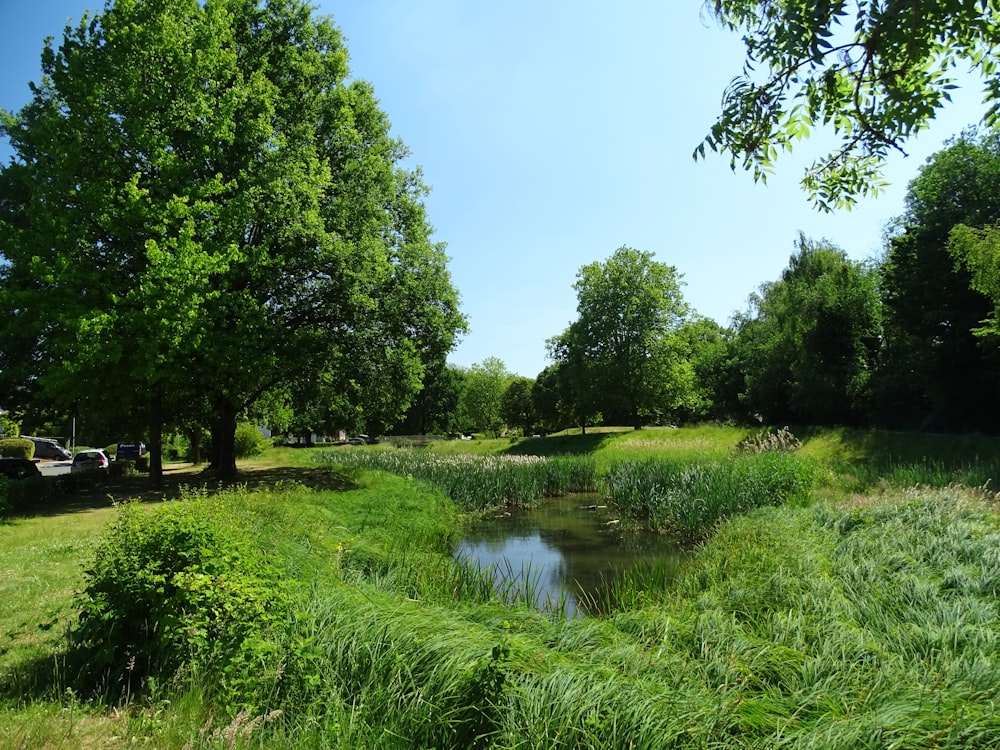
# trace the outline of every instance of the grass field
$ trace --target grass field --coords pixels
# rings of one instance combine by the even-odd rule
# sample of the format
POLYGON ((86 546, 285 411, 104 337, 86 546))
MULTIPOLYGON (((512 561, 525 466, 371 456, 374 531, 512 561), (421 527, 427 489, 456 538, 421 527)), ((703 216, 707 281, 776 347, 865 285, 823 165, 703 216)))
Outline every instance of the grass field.
MULTIPOLYGON (((1000 523, 992 487, 1000 456, 1000 441, 983 437, 952 439, 901 434, 800 431, 799 455, 817 475, 812 501, 757 508, 712 525, 681 576, 670 583, 640 569, 624 580, 607 615, 565 622, 525 607, 498 605, 447 553, 461 526, 461 508, 441 491, 411 476, 341 466, 336 456, 396 448, 275 449, 241 468, 241 486, 220 489, 191 467, 174 467, 163 493, 147 493, 138 478, 0 526, 0 748, 430 748, 638 747, 993 748, 1000 742, 1000 606, 1000 523), (66 632, 76 624, 81 592, 108 524, 121 516, 111 501, 142 498, 142 513, 154 513, 180 496, 181 514, 214 516, 222 503, 236 510, 232 520, 294 586, 287 623, 273 630, 236 677, 209 659, 131 687, 115 681, 94 693, 76 681, 66 632)), ((589 456, 601 476, 626 461, 724 462, 749 433, 732 427, 708 427, 597 432, 537 439, 439 442, 420 450, 440 455, 469 450, 480 456, 589 456)))

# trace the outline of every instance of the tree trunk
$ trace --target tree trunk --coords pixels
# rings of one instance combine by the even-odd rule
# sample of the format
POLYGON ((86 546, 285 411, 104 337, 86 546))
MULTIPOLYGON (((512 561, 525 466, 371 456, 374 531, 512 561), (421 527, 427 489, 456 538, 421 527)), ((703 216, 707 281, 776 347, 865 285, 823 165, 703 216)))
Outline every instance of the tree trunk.
POLYGON ((158 489, 163 487, 162 440, 163 417, 162 412, 162 386, 157 385, 152 388, 150 400, 149 420, 150 418, 149 431, 150 444, 149 449, 149 469, 150 481, 153 487, 158 489))
POLYGON ((190 459, 193 464, 197 465, 202 462, 201 451, 201 446, 202 428, 197 426, 188 433, 188 437, 190 446, 190 459))
POLYGON ((212 429, 213 457, 212 465, 221 480, 235 480, 237 473, 235 451, 236 409, 228 400, 222 399, 217 406, 215 422, 212 429))

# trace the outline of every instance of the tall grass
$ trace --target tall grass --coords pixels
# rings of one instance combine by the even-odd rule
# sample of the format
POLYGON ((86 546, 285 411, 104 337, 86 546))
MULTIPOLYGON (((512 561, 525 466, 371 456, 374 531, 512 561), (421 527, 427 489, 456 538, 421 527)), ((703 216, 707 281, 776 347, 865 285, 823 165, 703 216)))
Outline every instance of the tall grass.
POLYGON ((622 514, 645 520, 651 527, 664 530, 686 539, 696 538, 720 519, 766 505, 777 505, 805 500, 812 480, 811 466, 789 454, 765 452, 758 454, 737 455, 725 460, 693 463, 685 461, 658 459, 622 462, 613 466, 602 479, 609 495, 622 514))
POLYGON ((401 449, 393 451, 340 451, 323 454, 320 460, 349 467, 390 472, 402 476, 425 480, 442 490, 464 510, 475 511, 501 507, 529 507, 542 497, 595 490, 597 484, 595 462, 585 457, 563 457, 545 458, 537 456, 457 455, 439 455, 422 451, 401 449))

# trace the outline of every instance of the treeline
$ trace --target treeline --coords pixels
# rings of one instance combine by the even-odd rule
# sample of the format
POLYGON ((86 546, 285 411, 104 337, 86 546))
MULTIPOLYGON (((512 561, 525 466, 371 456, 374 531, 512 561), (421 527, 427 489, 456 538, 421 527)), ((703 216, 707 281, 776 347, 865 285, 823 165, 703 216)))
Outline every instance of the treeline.
POLYGON ((499 360, 490 359, 467 370, 447 365, 435 373, 399 430, 416 432, 497 431, 510 427, 526 433, 600 424, 649 424, 717 419, 753 422, 864 426, 956 432, 996 433, 1000 427, 1000 253, 994 226, 1000 219, 1000 135, 967 131, 923 164, 908 190, 904 212, 889 225, 881 258, 857 262, 832 243, 800 236, 781 278, 763 284, 727 328, 692 312, 683 300, 677 269, 654 261, 652 254, 621 247, 608 261, 584 266, 577 275, 578 319, 549 342, 550 365, 532 380, 510 375, 499 360))

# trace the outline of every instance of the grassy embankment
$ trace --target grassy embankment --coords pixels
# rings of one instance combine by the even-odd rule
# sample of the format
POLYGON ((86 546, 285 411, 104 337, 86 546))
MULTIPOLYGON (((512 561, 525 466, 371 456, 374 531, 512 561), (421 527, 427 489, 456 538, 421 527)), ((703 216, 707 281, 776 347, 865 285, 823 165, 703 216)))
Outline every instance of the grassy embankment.
MULTIPOLYGON (((995 747, 998 739, 1000 539, 994 496, 980 488, 999 469, 997 440, 821 431, 808 437, 798 454, 808 460, 816 476, 813 502, 760 508, 713 526, 683 577, 663 590, 639 575, 622 583, 616 599, 628 603, 605 617, 564 622, 489 602, 474 577, 448 560, 447 546, 459 523, 456 504, 418 480, 359 470, 309 467, 309 451, 272 451, 270 468, 246 474, 250 489, 238 488, 215 500, 188 492, 190 509, 221 503, 235 509, 228 523, 243 525, 287 579, 297 581, 288 625, 270 634, 244 703, 220 688, 222 666, 205 663, 131 694, 123 681, 103 684, 104 697, 128 698, 115 709, 79 690, 62 637, 74 620, 73 592, 85 584, 81 569, 93 560, 93 546, 115 510, 97 507, 16 520, 0 527, 0 746, 21 747, 692 747, 995 747)), ((473 441, 480 454, 572 454, 591 457, 601 477, 619 464, 653 458, 711 463, 729 456, 744 431, 709 427, 555 437, 523 441, 473 441)), ((436 443, 426 450, 437 454, 469 448, 468 443, 436 443)))

